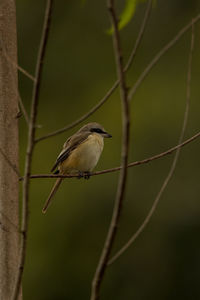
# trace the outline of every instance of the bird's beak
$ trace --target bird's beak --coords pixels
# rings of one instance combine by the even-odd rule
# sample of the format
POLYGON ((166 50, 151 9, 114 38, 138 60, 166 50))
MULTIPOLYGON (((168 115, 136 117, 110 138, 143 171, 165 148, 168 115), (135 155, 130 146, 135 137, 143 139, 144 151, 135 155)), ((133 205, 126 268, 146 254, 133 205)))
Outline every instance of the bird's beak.
POLYGON ((104 132, 103 135, 105 138, 111 138, 112 136, 112 135, 106 132, 104 132))

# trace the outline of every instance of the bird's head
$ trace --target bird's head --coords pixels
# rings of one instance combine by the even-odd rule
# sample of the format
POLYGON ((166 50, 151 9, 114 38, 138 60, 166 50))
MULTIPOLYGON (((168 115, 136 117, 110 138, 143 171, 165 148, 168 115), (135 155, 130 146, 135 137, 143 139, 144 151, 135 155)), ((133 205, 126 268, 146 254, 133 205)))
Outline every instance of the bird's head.
POLYGON ((98 123, 94 122, 90 123, 89 123, 83 126, 79 131, 80 132, 84 132, 84 131, 88 132, 88 131, 92 133, 96 133, 100 135, 105 138, 111 138, 112 136, 112 135, 106 132, 103 126, 98 123))

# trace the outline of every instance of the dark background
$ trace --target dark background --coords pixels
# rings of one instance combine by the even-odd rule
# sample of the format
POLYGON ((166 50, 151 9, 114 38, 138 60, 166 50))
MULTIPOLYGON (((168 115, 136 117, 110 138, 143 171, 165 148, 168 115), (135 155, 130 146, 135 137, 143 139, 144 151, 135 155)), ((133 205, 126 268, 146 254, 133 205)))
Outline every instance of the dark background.
MULTIPOLYGON (((113 173, 92 177, 89 181, 73 179, 64 181, 46 215, 40 212, 55 179, 34 179, 31 183, 31 198, 27 256, 24 277, 24 299, 33 300, 62 300, 89 299, 91 283, 102 248, 109 224, 116 192, 118 173, 113 173)), ((200 141, 197 140, 182 149, 175 173, 162 197, 151 222, 139 238, 119 260, 108 269, 101 292, 101 299, 108 300, 135 299, 139 300, 200 299, 199 283, 200 271, 200 202, 199 165, 200 141)), ((105 1, 97 1, 87 0, 84 5, 79 1, 61 1, 55 1, 53 12, 52 23, 43 73, 39 107, 37 137, 65 126, 85 113, 101 99, 116 79, 116 74, 111 37, 105 33, 110 26, 105 1)), ((186 98, 187 68, 191 34, 191 29, 159 62, 138 90, 131 104, 131 129, 130 162, 148 157, 166 150, 177 144, 182 124, 186 98)), ((131 87, 141 72, 154 56, 172 37, 200 11, 200 0, 158 0, 153 8, 143 40, 134 63, 126 78, 131 87)), ((141 224, 149 210, 170 167, 173 157, 172 155, 148 164, 129 169, 127 189, 123 212, 113 253, 122 246, 141 224)), ((66 139, 88 121, 97 121, 103 125, 113 138, 105 141, 104 151, 96 169, 99 170, 120 165, 121 135, 121 106, 118 89, 107 102, 90 118, 72 130, 41 142, 35 146, 32 173, 48 173, 52 166, 66 139)), ((17 0, 18 46, 19 64, 33 75, 44 15, 45 1, 17 0)), ((188 124, 185 139, 199 131, 200 38, 200 24, 195 26, 195 46, 192 67, 191 100, 188 124)), ((137 8, 135 16, 121 34, 124 57, 126 62, 134 43, 145 11, 146 3, 142 3, 137 8)), ((19 87, 24 104, 29 112, 30 107, 32 82, 19 73, 19 87)), ((21 117, 20 126, 21 154, 21 171, 23 174, 24 158, 27 137, 27 125, 21 117)), ((123 1, 118 1, 118 8, 123 7, 123 1)))

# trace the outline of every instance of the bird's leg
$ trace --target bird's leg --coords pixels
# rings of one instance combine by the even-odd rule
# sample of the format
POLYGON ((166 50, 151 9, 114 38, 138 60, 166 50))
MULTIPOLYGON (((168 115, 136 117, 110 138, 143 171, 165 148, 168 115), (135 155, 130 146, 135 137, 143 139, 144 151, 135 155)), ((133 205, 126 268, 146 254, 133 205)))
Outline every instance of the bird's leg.
POLYGON ((84 172, 80 171, 78 171, 78 177, 76 178, 80 179, 84 177, 84 172))
POLYGON ((88 180, 90 178, 91 174, 89 171, 85 171, 87 172, 84 172, 84 178, 88 180))

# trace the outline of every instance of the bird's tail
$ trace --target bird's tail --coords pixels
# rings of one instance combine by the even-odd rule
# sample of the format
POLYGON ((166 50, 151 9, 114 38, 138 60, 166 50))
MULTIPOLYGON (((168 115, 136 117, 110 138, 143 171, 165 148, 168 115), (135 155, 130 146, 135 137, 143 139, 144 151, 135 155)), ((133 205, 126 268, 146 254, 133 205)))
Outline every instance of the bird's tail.
POLYGON ((46 213, 46 211, 51 202, 52 198, 56 192, 60 185, 62 181, 62 178, 58 178, 55 183, 51 191, 47 200, 46 201, 42 210, 43 213, 46 213))

